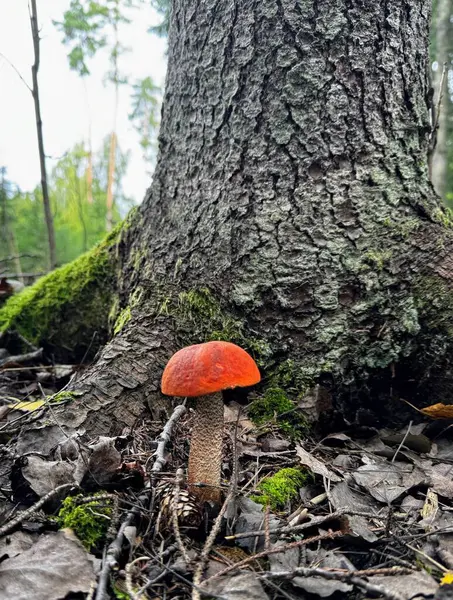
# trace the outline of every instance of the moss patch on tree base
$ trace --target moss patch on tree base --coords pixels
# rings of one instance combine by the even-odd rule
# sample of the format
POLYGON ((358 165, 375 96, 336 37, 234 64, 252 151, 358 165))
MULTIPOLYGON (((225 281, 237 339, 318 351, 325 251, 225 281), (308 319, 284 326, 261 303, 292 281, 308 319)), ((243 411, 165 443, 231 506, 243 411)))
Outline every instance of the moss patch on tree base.
POLYGON ((111 234, 100 244, 74 261, 52 272, 38 280, 35 284, 16 296, 11 297, 0 310, 0 332, 15 330, 31 343, 48 348, 61 360, 69 359, 76 360, 80 359, 88 352, 91 357, 106 340, 108 331, 108 317, 114 291, 114 258, 109 250, 116 243, 117 231, 111 234))

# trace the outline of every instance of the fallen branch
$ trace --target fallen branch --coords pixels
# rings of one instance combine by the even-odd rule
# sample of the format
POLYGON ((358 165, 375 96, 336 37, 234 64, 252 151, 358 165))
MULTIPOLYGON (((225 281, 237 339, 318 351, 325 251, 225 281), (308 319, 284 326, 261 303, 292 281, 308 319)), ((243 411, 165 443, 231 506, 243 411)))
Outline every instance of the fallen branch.
POLYGON ((181 483, 183 483, 184 479, 183 473, 182 469, 178 469, 176 473, 175 481, 174 485, 173 496, 171 503, 171 517, 175 538, 179 549, 186 564, 190 562, 189 556, 182 540, 182 539, 179 527, 178 516, 178 512, 177 508, 180 495, 180 491, 181 483))
POLYGON ((266 531, 266 529, 259 530, 241 533, 225 537, 226 540, 233 540, 251 537, 265 536, 265 535, 293 533, 301 531, 312 527, 321 525, 325 523, 339 518, 345 515, 363 516, 369 518, 374 518, 385 519, 388 515, 379 515, 356 511, 355 511, 346 507, 338 509, 334 512, 321 517, 314 517, 309 521, 304 524, 283 526, 266 531))
POLYGON ((250 564, 250 563, 262 558, 265 558, 270 555, 281 553, 310 544, 320 542, 324 540, 330 540, 344 536, 347 532, 339 530, 339 531, 325 533, 305 539, 296 541, 277 548, 272 548, 250 556, 245 559, 234 564, 220 571, 200 584, 204 587, 207 583, 217 579, 227 574, 250 564))
POLYGON ((36 360, 41 359, 43 354, 43 350, 44 349, 40 348, 35 351, 27 353, 21 355, 9 356, 2 360, 0 360, 0 370, 6 370, 8 365, 21 364, 28 362, 32 362, 36 360))
POLYGON ((167 462, 164 455, 166 444, 170 441, 173 428, 176 422, 185 414, 186 410, 185 401, 184 403, 176 406, 171 416, 167 422, 158 438, 158 443, 155 455, 156 457, 154 464, 151 470, 151 473, 156 473, 161 471, 167 462))

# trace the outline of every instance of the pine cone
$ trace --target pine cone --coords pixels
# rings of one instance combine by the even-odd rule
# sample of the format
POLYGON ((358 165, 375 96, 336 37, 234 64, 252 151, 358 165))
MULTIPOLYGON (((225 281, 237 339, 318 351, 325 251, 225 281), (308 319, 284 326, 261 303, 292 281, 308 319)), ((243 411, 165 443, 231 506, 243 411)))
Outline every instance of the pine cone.
POLYGON ((158 512, 156 523, 156 529, 162 532, 172 528, 172 511, 176 510, 179 525, 182 529, 186 527, 194 528, 200 525, 202 516, 200 508, 194 496, 186 489, 180 488, 176 498, 176 492, 174 482, 165 482, 156 486, 156 495, 155 499, 158 512), (176 507, 174 505, 176 499, 176 507))

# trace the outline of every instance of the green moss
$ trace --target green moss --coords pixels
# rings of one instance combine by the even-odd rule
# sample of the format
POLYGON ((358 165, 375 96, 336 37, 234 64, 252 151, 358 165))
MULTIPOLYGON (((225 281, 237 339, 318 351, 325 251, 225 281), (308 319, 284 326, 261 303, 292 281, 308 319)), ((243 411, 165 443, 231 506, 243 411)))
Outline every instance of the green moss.
POLYGON ((68 391, 64 390, 64 391, 59 392, 54 395, 49 397, 51 402, 54 403, 67 402, 71 402, 77 398, 77 396, 79 396, 83 395, 83 392, 72 391, 68 391))
POLYGON ((113 262, 108 248, 118 239, 118 231, 114 230, 103 242, 74 261, 52 272, 38 280, 33 286, 27 288, 21 293, 10 298, 0 310, 0 332, 12 329, 16 330, 30 342, 36 345, 46 344, 62 351, 63 355, 73 354, 80 357, 91 347, 91 356, 95 353, 107 334, 109 309, 113 301, 113 262), (98 339, 91 339, 96 331, 98 339))
POLYGON ((113 330, 114 335, 117 335, 130 320, 131 318, 131 310, 129 306, 126 307, 126 308, 122 310, 116 320, 114 325, 113 330))
MULTIPOLYGON (((131 599, 130 595, 126 592, 125 592, 118 588, 116 584, 113 584, 113 592, 117 600, 131 600, 131 599)), ((138 590, 134 588, 135 593, 138 590)))
POLYGON ((265 340, 246 333, 244 323, 227 312, 221 305, 209 289, 205 288, 200 288, 181 292, 175 295, 166 294, 160 298, 156 311, 157 315, 165 315, 173 318, 179 332, 187 332, 193 343, 198 343, 216 340, 229 341, 237 344, 251 353, 259 366, 264 366, 271 355, 271 350, 269 345, 265 340))
POLYGON ((288 394, 298 398, 305 394, 308 388, 312 386, 319 374, 324 371, 323 366, 317 361, 310 364, 308 360, 300 362, 290 358, 279 363, 269 374, 269 379, 272 387, 280 387, 286 390, 288 394))
POLYGON ((381 222, 385 227, 389 228, 393 235, 402 237, 403 239, 407 239, 416 231, 420 228, 421 224, 419 219, 410 218, 401 221, 397 221, 393 220, 389 217, 387 217, 381 222))
POLYGON ((266 389, 263 396, 253 401, 248 408, 248 415, 253 422, 260 427, 273 425, 294 439, 300 438, 308 429, 308 425, 304 417, 297 411, 294 403, 282 388, 274 387, 266 389))
POLYGON ((299 494, 299 489, 307 482, 308 475, 298 468, 284 468, 273 475, 264 479, 258 484, 257 488, 261 493, 261 495, 251 496, 254 501, 264 505, 268 505, 274 510, 284 509, 288 503, 298 498, 299 494))
POLYGON ((447 228, 453 228, 453 212, 450 208, 446 207, 437 207, 432 213, 432 219, 436 222, 441 224, 447 228))
POLYGON ((74 497, 68 497, 63 501, 62 506, 56 518, 58 525, 62 528, 71 528, 84 545, 87 550, 100 549, 108 529, 112 512, 112 507, 110 502, 104 499, 99 501, 95 500, 89 502, 83 503, 83 495, 79 495, 74 497))
POLYGON ((386 251, 368 250, 365 255, 366 261, 377 270, 379 271, 383 269, 385 264, 389 261, 392 255, 392 251, 386 251))

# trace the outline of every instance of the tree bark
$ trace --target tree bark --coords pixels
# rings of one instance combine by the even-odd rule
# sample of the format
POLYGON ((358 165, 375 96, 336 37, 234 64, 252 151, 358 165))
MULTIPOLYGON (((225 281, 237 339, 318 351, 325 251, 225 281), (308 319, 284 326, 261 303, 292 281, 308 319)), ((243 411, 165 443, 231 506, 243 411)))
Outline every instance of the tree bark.
POLYGON ((433 83, 435 92, 434 105, 439 107, 436 117, 437 121, 436 142, 432 163, 432 182, 440 198, 445 199, 447 176, 447 166, 448 160, 447 142, 448 122, 451 111, 451 101, 449 97, 448 81, 451 64, 451 51, 450 37, 452 32, 451 19, 453 6, 451 0, 438 0, 434 24, 435 30, 435 39, 437 68, 433 78, 433 83), (445 75, 442 81, 442 74, 446 67, 445 75), (439 103, 439 96, 442 101, 439 103))
POLYGON ((38 78, 38 73, 40 61, 40 41, 38 24, 36 0, 31 0, 31 10, 30 19, 32 32, 34 53, 34 63, 32 67, 32 82, 33 80, 32 94, 34 102, 37 133, 39 154, 44 211, 47 232, 49 252, 49 265, 51 270, 55 268, 57 262, 55 238, 53 219, 48 190, 44 145, 40 104, 38 78))
POLYGON ((336 0, 249 0, 200 0, 197 4, 174 0, 169 41, 169 62, 156 169, 151 189, 123 231, 118 248, 117 314, 131 316, 108 343, 93 366, 73 386, 84 394, 58 414, 67 427, 83 427, 88 437, 131 425, 146 400, 152 408, 163 407, 158 385, 165 362, 182 345, 217 338, 239 341, 256 356, 265 372, 264 385, 282 386, 297 400, 317 381, 329 387, 349 418, 364 408, 395 414, 399 395, 413 402, 442 399, 451 366, 453 318, 450 282, 453 271, 451 221, 439 204, 428 175, 431 97, 427 71, 430 0, 395 0, 389 3, 336 0))

